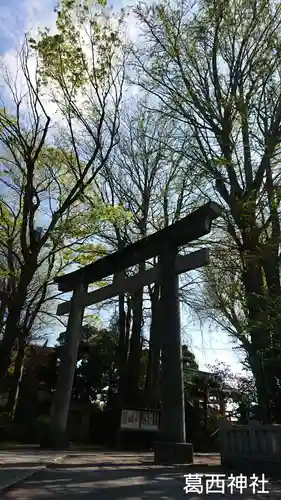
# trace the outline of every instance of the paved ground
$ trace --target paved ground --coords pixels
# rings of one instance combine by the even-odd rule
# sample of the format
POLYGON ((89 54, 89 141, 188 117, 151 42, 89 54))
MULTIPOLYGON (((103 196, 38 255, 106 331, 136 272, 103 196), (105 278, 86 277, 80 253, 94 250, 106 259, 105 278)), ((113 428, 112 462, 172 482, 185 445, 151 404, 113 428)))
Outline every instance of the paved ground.
MULTIPOLYGON (((185 483, 184 474, 197 474, 218 473, 222 472, 218 466, 219 458, 215 456, 197 455, 195 466, 185 467, 165 467, 152 465, 152 453, 129 453, 123 454, 114 452, 76 453, 70 451, 59 463, 49 464, 49 468, 37 472, 30 478, 0 497, 3 500, 77 500, 81 498, 88 500, 92 499, 117 500, 146 500, 150 499, 175 500, 186 498, 193 500, 200 500, 208 495, 195 492, 185 493, 184 489, 185 483)), ((281 486, 277 483, 265 487, 272 490, 270 494, 254 495, 251 490, 243 491, 243 495, 239 493, 223 495, 212 493, 211 497, 215 500, 224 496, 231 496, 235 500, 242 499, 281 499, 281 486)), ((205 478, 203 484, 205 488, 205 478)))
POLYGON ((22 447, 17 447, 12 450, 0 450, 0 492, 9 486, 43 469, 48 465, 52 465, 57 461, 61 459, 66 453, 62 452, 46 451, 42 452, 38 447, 32 447, 29 449, 25 449, 22 447))

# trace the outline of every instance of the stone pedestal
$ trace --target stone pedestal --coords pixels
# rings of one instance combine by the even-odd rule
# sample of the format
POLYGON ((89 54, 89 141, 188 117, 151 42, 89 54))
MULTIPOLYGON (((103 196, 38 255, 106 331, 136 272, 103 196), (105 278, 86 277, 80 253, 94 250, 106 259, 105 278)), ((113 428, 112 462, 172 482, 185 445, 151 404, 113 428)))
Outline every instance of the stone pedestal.
POLYGON ((193 463, 193 445, 190 443, 163 442, 162 442, 154 442, 154 463, 158 465, 165 465, 188 464, 193 463))

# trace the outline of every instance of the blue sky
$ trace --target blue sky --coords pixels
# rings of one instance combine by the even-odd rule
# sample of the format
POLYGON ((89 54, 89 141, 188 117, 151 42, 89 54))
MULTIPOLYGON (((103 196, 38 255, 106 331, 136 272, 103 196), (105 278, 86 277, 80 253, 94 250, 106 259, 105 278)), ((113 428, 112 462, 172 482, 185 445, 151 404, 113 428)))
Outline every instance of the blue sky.
MULTIPOLYGON (((36 32, 36 26, 46 27, 46 25, 52 28, 55 26, 55 17, 54 8, 56 4, 56 0, 0 0, 0 54, 4 59, 6 64, 12 69, 15 63, 14 54, 15 48, 20 46, 25 33, 31 30, 36 32)), ((232 350, 232 344, 225 333, 222 331, 211 331, 209 325, 200 326, 197 322, 190 322, 185 314, 182 314, 182 320, 185 342, 188 338, 201 369, 205 369, 206 364, 215 364, 216 360, 225 362, 230 365, 234 371, 241 371, 241 366, 238 360, 237 354, 232 350)), ((119 0, 118 5, 124 7, 129 4, 125 0, 119 0)))
POLYGON ((1 22, 0 39, 0 50, 1 54, 4 54, 11 50, 23 40, 24 33, 34 28, 39 24, 43 25, 53 23, 55 19, 54 8, 56 1, 54 0, 46 0, 42 1, 38 0, 0 0, 0 18, 1 22))

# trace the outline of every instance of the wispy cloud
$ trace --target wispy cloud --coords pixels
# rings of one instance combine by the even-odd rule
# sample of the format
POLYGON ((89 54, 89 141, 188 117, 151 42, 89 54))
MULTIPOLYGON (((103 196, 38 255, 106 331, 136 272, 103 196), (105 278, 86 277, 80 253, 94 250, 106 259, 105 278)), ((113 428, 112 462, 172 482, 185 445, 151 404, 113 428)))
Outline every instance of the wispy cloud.
MULTIPOLYGON (((1 73, 0 82, 1 103, 3 102, 12 109, 13 105, 11 91, 13 90, 7 87, 11 86, 19 97, 26 93, 26 81, 20 67, 19 55, 26 33, 35 36, 39 27, 49 26, 51 30, 55 28, 56 15, 54 11, 56 0, 46 0, 43 2, 40 0, 0 0, 0 17, 1 25, 0 38, 1 73)), ((31 56, 28 64, 31 75, 35 74, 36 60, 31 56)))
MULTIPOLYGON (((24 41, 25 34, 36 34, 39 26, 43 27, 48 26, 51 30, 55 28, 56 15, 54 11, 56 0, 44 0, 44 3, 40 0, 0 0, 0 19, 1 23, 0 40, 0 53, 2 70, 4 65, 9 75, 19 87, 18 89, 20 92, 24 80, 19 72, 19 64, 18 53, 24 41)), ((3 80, 2 83, 1 93, 3 94, 3 80)))
POLYGON ((55 0, 32 0, 1 0, 0 5, 0 19, 1 23, 0 42, 0 51, 3 55, 16 47, 14 46, 20 46, 26 32, 35 31, 39 25, 47 25, 51 27, 55 25, 55 17, 54 8, 56 4, 55 0))

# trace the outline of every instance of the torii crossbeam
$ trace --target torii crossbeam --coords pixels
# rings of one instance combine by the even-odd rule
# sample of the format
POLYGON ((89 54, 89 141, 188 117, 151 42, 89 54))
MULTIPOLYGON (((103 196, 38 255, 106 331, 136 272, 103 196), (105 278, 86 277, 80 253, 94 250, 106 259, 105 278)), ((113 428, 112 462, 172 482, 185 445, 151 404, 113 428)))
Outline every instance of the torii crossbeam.
POLYGON ((155 448, 155 462, 160 463, 176 463, 190 461, 192 457, 192 445, 186 443, 182 365, 178 274, 204 266, 209 263, 209 256, 206 248, 185 256, 178 255, 179 248, 211 232, 212 221, 221 215, 222 209, 217 203, 209 202, 177 222, 157 232, 78 270, 54 279, 60 291, 65 292, 73 291, 71 301, 60 304, 57 311, 57 315, 69 314, 64 352, 61 362, 54 402, 51 430, 54 445, 60 446, 65 432, 75 370, 84 310, 87 306, 127 292, 131 292, 151 283, 159 282, 161 292, 161 318, 162 322, 161 363, 162 408, 160 426, 160 439, 155 448), (159 264, 153 268, 125 279, 122 275, 127 268, 148 260, 159 255, 159 264), (112 285, 87 293, 88 285, 111 275, 118 276, 112 285))

